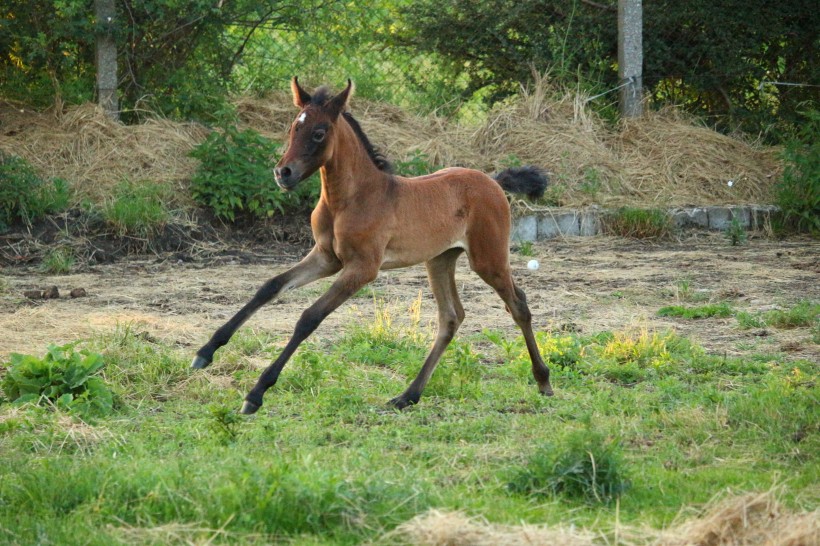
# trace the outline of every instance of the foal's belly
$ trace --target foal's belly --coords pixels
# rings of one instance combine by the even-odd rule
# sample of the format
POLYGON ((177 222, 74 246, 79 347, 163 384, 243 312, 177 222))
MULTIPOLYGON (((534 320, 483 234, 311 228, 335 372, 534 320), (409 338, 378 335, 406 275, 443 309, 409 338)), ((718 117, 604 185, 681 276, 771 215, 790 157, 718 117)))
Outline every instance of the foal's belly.
MULTIPOLYGON (((459 248, 466 249, 466 243, 461 239, 457 239, 443 244, 420 244, 399 248, 389 247, 385 250, 380 269, 384 270, 401 268, 410 266, 425 262, 452 248, 459 248)), ((419 243, 424 243, 424 241, 419 241, 419 243)))

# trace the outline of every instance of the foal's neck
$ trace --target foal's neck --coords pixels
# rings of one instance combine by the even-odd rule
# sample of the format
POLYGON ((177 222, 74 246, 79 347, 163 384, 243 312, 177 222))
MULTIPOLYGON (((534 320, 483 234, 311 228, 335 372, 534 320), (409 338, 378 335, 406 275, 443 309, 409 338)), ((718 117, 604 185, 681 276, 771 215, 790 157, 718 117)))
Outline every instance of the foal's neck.
POLYGON ((335 145, 332 157, 320 170, 322 185, 322 197, 332 209, 341 209, 356 203, 367 203, 371 197, 381 195, 390 181, 390 175, 380 170, 373 161, 359 138, 344 117, 340 117, 336 127, 335 145))

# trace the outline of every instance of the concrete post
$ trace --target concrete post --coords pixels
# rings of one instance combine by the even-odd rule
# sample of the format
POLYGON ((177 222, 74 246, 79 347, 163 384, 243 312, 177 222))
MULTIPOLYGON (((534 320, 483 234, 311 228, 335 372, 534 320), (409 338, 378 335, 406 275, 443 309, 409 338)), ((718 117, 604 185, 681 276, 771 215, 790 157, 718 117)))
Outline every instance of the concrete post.
POLYGON ((629 84, 620 89, 620 109, 623 117, 639 117, 642 113, 642 64, 643 60, 642 49, 642 0, 619 0, 618 9, 618 54, 619 76, 622 83, 630 79, 629 84))
POLYGON ((115 0, 95 0, 95 14, 97 23, 96 48, 96 73, 98 104, 103 107, 108 116, 115 120, 119 119, 119 113, 117 93, 118 78, 117 73, 117 53, 116 44, 113 34, 113 29, 116 15, 115 0))

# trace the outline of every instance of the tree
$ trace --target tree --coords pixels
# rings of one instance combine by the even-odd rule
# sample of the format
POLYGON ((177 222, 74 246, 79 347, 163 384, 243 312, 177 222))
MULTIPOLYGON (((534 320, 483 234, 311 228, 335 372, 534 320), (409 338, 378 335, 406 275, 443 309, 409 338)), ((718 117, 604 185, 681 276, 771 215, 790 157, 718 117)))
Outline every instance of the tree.
POLYGON ((72 101, 89 100, 94 88, 94 54, 95 38, 101 25, 111 32, 117 45, 121 70, 118 83, 121 104, 132 112, 146 104, 167 114, 189 117, 212 113, 218 106, 230 81, 233 69, 241 60, 248 40, 258 31, 299 25, 322 1, 293 2, 277 0, 115 0, 116 12, 113 25, 95 20, 93 0, 13 0, 0 16, 0 73, 3 77, 0 92, 9 97, 43 105, 68 95, 72 101))
MULTIPOLYGON (((763 81, 780 81, 816 85, 820 84, 820 19, 815 14, 815 0, 787 0, 775 3, 762 0, 690 1, 657 0, 643 4, 644 84, 657 102, 672 101, 709 118, 714 124, 727 130, 739 129, 756 132, 772 127, 781 129, 795 124, 808 104, 817 105, 820 87, 779 87, 764 83, 763 92, 758 89, 763 81)), ((617 0, 490 0, 479 3, 468 0, 421 0, 403 9, 404 30, 399 41, 406 46, 438 54, 454 78, 467 77, 467 95, 485 87, 493 101, 517 90, 519 83, 528 81, 532 69, 551 72, 554 77, 573 84, 578 78, 598 91, 617 86, 617 0)))

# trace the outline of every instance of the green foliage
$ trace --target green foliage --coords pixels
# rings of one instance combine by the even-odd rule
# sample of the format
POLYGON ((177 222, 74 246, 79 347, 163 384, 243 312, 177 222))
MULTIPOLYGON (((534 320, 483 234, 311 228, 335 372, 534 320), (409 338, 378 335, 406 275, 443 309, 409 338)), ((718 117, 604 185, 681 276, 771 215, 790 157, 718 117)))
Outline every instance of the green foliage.
MULTIPOLYGON (((817 8, 811 0, 791 0, 776 5, 762 0, 750 2, 676 2, 665 0, 643 5, 644 87, 657 103, 675 103, 699 115, 708 116, 711 124, 728 131, 742 129, 776 141, 802 122, 800 112, 807 102, 816 106, 817 96, 814 87, 778 86, 767 82, 815 84, 820 74, 812 56, 818 45, 818 25, 813 15, 817 8)), ((533 71, 549 74, 557 83, 581 88, 593 95, 618 86, 616 2, 584 2, 565 0, 555 2, 495 0, 478 3, 467 0, 426 0, 406 4, 401 11, 404 25, 399 29, 398 43, 439 56, 442 66, 453 82, 462 82, 463 96, 479 95, 492 102, 519 91, 521 82, 531 81, 533 71)), ((608 94, 595 101, 606 118, 615 94, 608 94)))
POLYGON ((641 239, 659 239, 671 237, 672 232, 672 220, 668 213, 659 209, 639 209, 623 207, 605 217, 602 222, 604 227, 609 234, 625 237, 641 239))
POLYGON ((738 246, 747 243, 747 237, 745 229, 741 224, 737 217, 734 217, 731 222, 730 226, 724 231, 725 236, 732 246, 738 246))
POLYGON ((790 308, 773 310, 762 313, 756 313, 740 312, 735 316, 741 329, 760 328, 767 326, 784 329, 803 327, 816 328, 820 326, 820 304, 809 300, 802 300, 790 308))
POLYGON ((58 247, 48 251, 43 258, 41 265, 41 270, 46 273, 62 275, 70 273, 75 263, 75 258, 74 251, 69 247, 58 247))
POLYGON ((285 25, 297 25, 315 9, 314 2, 302 2, 298 5, 283 4, 275 0, 241 0, 218 5, 206 0, 149 0, 131 3, 115 2, 117 13, 111 24, 95 20, 93 6, 86 0, 36 0, 29 2, 13 2, 0 21, 0 94, 43 107, 55 102, 79 103, 93 99, 95 38, 98 33, 110 33, 116 43, 121 73, 128 75, 119 81, 119 97, 126 119, 135 119, 147 107, 175 117, 212 119, 212 114, 223 102, 235 68, 242 59, 248 41, 254 34, 285 25))
POLYGON ((211 405, 209 409, 212 419, 209 424, 212 432, 220 444, 227 445, 234 443, 240 435, 242 420, 239 414, 235 411, 221 405, 211 405))
POLYGON ((63 209, 68 205, 69 193, 67 183, 59 178, 48 181, 41 178, 27 161, 19 157, 0 151, 0 231, 19 220, 28 224, 32 221, 43 216, 63 209))
POLYGON ((443 168, 440 166, 436 165, 431 162, 428 155, 417 150, 412 152, 410 156, 403 160, 394 161, 394 169, 397 174, 408 177, 414 177, 429 174, 443 168))
POLYGON ((766 324, 779 328, 786 328, 807 327, 816 324, 820 319, 820 303, 805 300, 800 302, 793 307, 783 310, 772 310, 764 314, 766 324))
POLYGON ((106 415, 111 412, 113 403, 112 395, 102 378, 97 375, 104 365, 101 355, 85 350, 74 352, 72 344, 61 346, 50 345, 46 354, 43 358, 13 353, 8 364, 8 368, 1 385, 6 397, 14 403, 43 402, 54 404, 59 408, 76 412, 83 416, 94 415, 106 415))
POLYGON ((265 410, 250 418, 233 413, 267 361, 281 341, 245 329, 217 354, 217 360, 205 372, 188 370, 190 347, 162 341, 131 324, 92 341, 93 349, 105 355, 105 381, 118 397, 117 415, 99 418, 90 426, 57 412, 0 405, 0 517, 7 537, 19 544, 220 543, 391 544, 404 538, 385 534, 427 509, 459 510, 494 521, 539 524, 566 521, 596 534, 624 524, 664 528, 687 506, 701 506, 721 491, 766 491, 785 474, 783 499, 799 503, 815 491, 820 438, 815 407, 820 391, 816 363, 757 355, 751 358, 716 358, 674 334, 600 332, 594 335, 537 332, 540 342, 581 354, 551 369, 556 396, 548 399, 516 375, 527 354, 521 337, 501 346, 502 334, 494 329, 478 340, 461 337, 443 359, 438 395, 404 412, 386 411, 383 404, 407 386, 406 370, 417 372, 431 339, 420 334, 413 310, 409 324, 381 308, 375 321, 369 316, 327 337, 313 337, 302 346, 266 398, 265 410), (643 373, 643 382, 613 381, 610 373, 630 367, 643 373), (481 390, 467 377, 461 394, 456 370, 466 361, 481 390), (497 346, 510 360, 477 355, 497 346))
POLYGON ((561 441, 547 443, 532 456, 526 465, 515 473, 509 483, 509 488, 512 492, 536 497, 560 495, 590 503, 608 503, 621 496, 629 488, 629 483, 625 476, 623 458, 617 441, 593 430, 582 430, 569 433, 561 441))
POLYGON ((677 317, 689 319, 702 319, 715 317, 722 318, 733 316, 734 310, 726 303, 717 303, 691 307, 677 305, 663 307, 657 311, 657 316, 670 317, 677 317))
POLYGON ((210 133, 207 138, 192 151, 191 155, 201 162, 191 182, 192 195, 197 202, 209 208, 220 218, 234 222, 238 214, 244 213, 259 218, 264 218, 293 209, 312 205, 319 194, 315 178, 304 181, 296 191, 286 192, 277 187, 273 179, 274 158, 278 152, 278 145, 251 129, 241 130, 231 125, 226 125, 223 130, 210 133))
POLYGON ((806 121, 799 129, 795 138, 786 144, 784 154, 785 166, 782 180, 776 187, 776 201, 781 210, 780 229, 788 231, 808 232, 816 236, 820 234, 820 111, 812 110, 806 114, 806 121))
POLYGON ((116 186, 111 200, 103 206, 102 213, 105 222, 114 229, 119 236, 125 236, 141 238, 148 238, 159 233, 170 218, 167 204, 170 193, 166 187, 157 183, 149 182, 133 183, 129 181, 123 181, 116 186))
POLYGON ((522 256, 526 257, 530 257, 534 256, 534 250, 532 241, 521 241, 517 248, 517 252, 522 256))

